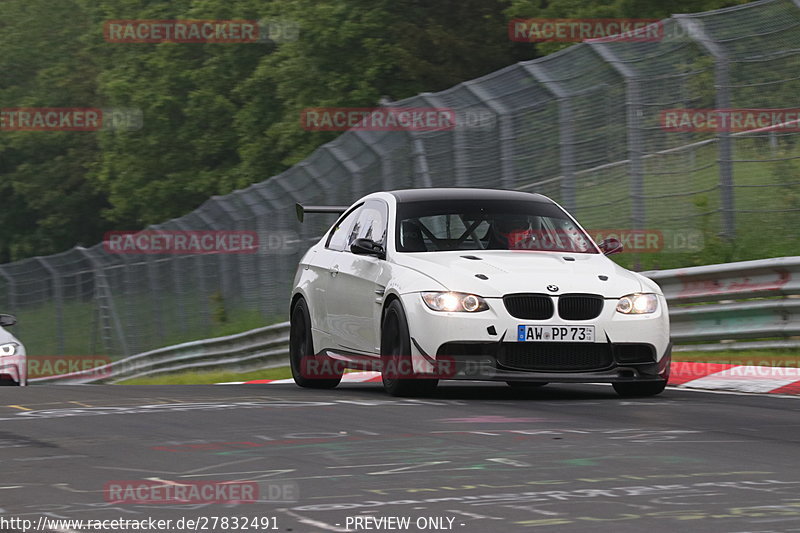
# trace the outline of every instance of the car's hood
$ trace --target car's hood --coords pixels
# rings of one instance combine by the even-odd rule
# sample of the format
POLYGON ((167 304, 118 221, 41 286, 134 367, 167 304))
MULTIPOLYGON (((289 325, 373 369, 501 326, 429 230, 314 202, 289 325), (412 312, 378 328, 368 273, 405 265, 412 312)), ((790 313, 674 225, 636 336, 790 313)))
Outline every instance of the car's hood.
POLYGON ((0 344, 5 344, 11 342, 15 342, 19 343, 19 341, 15 338, 13 334, 4 329, 5 328, 0 327, 0 344))
POLYGON ((590 293, 615 298, 644 290, 637 275, 619 266, 601 254, 570 254, 547 252, 509 251, 460 251, 456 252, 395 253, 395 263, 427 275, 453 291, 474 293, 486 297, 499 297, 505 294, 522 292, 541 293, 554 293, 546 288, 552 284, 559 288, 554 294, 577 293, 590 293), (488 279, 480 279, 477 275, 483 275, 488 279))

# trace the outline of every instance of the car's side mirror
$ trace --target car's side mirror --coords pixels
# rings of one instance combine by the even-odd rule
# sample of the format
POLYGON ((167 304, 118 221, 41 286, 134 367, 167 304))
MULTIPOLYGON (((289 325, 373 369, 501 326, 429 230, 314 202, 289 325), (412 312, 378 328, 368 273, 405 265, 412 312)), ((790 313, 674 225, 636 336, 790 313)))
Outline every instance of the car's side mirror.
POLYGON ((385 258, 385 250, 381 245, 368 238, 360 238, 355 240, 350 246, 350 250, 353 254, 360 255, 371 255, 380 258, 385 258))
POLYGON ((600 249, 606 256, 623 252, 623 246, 619 239, 611 237, 603 240, 597 245, 600 249))
POLYGON ((17 319, 14 315, 6 314, 0 314, 0 327, 7 327, 15 325, 17 323, 17 319))

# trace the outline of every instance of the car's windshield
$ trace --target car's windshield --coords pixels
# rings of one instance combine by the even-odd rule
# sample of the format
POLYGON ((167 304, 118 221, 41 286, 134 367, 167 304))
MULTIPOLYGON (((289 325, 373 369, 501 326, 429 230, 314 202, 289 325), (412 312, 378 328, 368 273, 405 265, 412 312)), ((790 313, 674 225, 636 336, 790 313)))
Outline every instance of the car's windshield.
POLYGON ((401 252, 424 252, 462 250, 507 250, 586 253, 598 253, 589 236, 573 223, 566 213, 554 204, 536 201, 470 199, 447 201, 437 200, 398 203, 396 230, 396 249, 401 252))

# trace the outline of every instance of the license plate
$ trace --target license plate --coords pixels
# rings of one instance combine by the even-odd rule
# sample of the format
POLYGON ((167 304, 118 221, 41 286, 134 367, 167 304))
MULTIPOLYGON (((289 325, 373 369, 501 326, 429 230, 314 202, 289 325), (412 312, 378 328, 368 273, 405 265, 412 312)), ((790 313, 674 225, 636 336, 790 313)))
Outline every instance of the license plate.
POLYGON ((547 342, 594 342, 595 338, 595 326, 541 326, 519 325, 517 339, 520 342, 540 341, 547 342))

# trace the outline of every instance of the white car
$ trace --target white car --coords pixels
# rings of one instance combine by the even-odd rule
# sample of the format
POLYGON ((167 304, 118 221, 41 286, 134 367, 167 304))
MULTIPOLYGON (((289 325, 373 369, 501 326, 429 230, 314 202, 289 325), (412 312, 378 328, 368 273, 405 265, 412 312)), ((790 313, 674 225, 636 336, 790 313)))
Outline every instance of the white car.
POLYGON ((16 317, 6 314, 0 314, 0 385, 27 385, 27 361, 25 349, 22 343, 13 335, 4 328, 12 326, 16 324, 16 317))
POLYGON ((369 194, 349 207, 297 206, 300 221, 306 212, 340 214, 337 221, 303 257, 296 272, 290 306, 290 359, 294 380, 300 387, 335 388, 346 368, 382 371, 383 385, 390 395, 416 395, 432 392, 439 379, 501 380, 515 387, 531 387, 553 382, 576 383, 607 382, 622 396, 644 396, 662 393, 669 376, 671 350, 667 304, 660 288, 647 278, 618 266, 605 255, 623 251, 618 239, 607 239, 597 246, 575 220, 555 202, 545 196, 514 191, 455 188, 389 191, 369 194))

